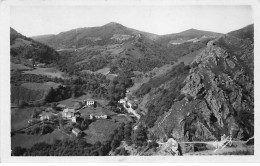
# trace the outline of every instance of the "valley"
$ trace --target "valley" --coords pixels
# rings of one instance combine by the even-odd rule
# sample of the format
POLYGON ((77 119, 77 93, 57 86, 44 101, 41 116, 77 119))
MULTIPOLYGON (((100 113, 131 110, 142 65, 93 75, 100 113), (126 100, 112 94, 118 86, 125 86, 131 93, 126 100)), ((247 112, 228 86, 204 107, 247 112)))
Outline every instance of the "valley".
POLYGON ((250 140, 242 146, 235 145, 235 141, 244 141, 254 136, 254 25, 250 25, 241 29, 225 34, 191 29, 178 33, 166 35, 158 35, 129 28, 114 22, 99 27, 79 28, 53 35, 34 36, 31 39, 10 28, 11 82, 11 136, 12 155, 41 156, 103 156, 112 155, 116 156, 139 155, 222 155, 222 153, 236 155, 235 150, 241 148, 237 154, 244 153, 251 155, 254 153, 254 141, 250 140), (214 146, 205 145, 198 142, 223 142, 222 147, 231 136, 234 143, 229 145, 221 152, 214 153, 214 146))

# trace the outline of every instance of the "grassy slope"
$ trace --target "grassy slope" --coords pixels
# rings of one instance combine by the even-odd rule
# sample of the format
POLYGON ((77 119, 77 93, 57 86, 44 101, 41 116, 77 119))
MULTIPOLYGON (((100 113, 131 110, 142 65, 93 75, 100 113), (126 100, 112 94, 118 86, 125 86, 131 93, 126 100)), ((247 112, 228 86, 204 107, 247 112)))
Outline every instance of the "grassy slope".
POLYGON ((34 108, 25 108, 19 109, 21 108, 14 108, 16 109, 11 109, 11 130, 16 130, 27 126, 28 124, 28 120, 31 119, 31 116, 34 110, 34 108))
POLYGON ((11 67, 10 65, 12 71, 13 70, 28 70, 31 68, 29 67, 28 67, 22 64, 16 64, 11 62, 11 67))
POLYGON ((58 69, 52 68, 36 68, 36 69, 28 71, 24 71, 24 73, 28 74, 43 75, 49 76, 55 78, 55 77, 59 78, 63 78, 63 72, 59 71, 58 69))
POLYGON ((69 136, 63 133, 59 130, 56 130, 51 133, 43 135, 34 135, 20 134, 16 134, 12 137, 11 138, 11 147, 13 148, 17 146, 19 146, 23 147, 28 148, 32 146, 36 143, 44 142, 49 143, 54 143, 52 142, 56 139, 63 139, 70 138, 69 136))
POLYGON ((113 121, 102 120, 98 120, 90 124, 90 125, 87 130, 83 131, 87 134, 85 138, 86 138, 87 142, 92 143, 94 143, 98 141, 102 142, 108 139, 109 137, 118 126, 118 123, 112 122, 113 121))

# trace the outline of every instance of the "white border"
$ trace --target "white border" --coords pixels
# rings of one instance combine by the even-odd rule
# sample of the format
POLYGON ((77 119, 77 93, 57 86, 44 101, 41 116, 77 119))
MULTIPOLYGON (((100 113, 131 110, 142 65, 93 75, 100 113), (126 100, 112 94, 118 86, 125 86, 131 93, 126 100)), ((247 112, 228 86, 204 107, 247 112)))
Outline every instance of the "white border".
POLYGON ((10 57, 9 53, 10 47, 9 43, 10 25, 9 17, 10 17, 9 9, 10 5, 33 6, 46 6, 50 5, 59 6, 74 6, 78 5, 111 6, 119 5, 123 6, 142 5, 156 6, 175 5, 252 5, 254 12, 255 47, 255 85, 260 85, 257 71, 260 71, 258 65, 260 61, 259 46, 259 27, 260 13, 259 15, 260 7, 260 3, 256 0, 211 0, 213 1, 205 0, 187 0, 183 1, 179 0, 126 0, 84 0, 58 0, 54 1, 48 0, 11 0, 7 1, 0 1, 0 57, 1 55, 0 64, 0 78, 1 82, 0 91, 1 97, 0 95, 1 127, 0 129, 1 133, 1 142, 0 146, 1 150, 0 161, 3 162, 45 162, 63 162, 67 163, 76 162, 146 162, 150 163, 153 162, 193 162, 191 163, 201 162, 260 162, 259 147, 260 147, 259 140, 259 134, 260 118, 258 108, 260 108, 257 99, 259 99, 260 91, 258 86, 255 86, 255 147, 255 152, 254 156, 187 156, 177 157, 155 156, 138 156, 116 157, 111 156, 101 157, 11 157, 10 154, 11 141, 10 132, 10 57))

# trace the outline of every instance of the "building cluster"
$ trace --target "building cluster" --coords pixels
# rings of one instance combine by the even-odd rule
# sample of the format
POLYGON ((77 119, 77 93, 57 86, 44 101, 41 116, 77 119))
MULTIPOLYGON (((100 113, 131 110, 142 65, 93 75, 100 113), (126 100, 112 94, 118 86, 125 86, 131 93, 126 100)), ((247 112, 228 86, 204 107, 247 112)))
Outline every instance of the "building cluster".
MULTIPOLYGON (((69 107, 65 105, 61 104, 59 104, 56 106, 57 110, 58 110, 62 111, 58 113, 54 113, 57 111, 54 111, 51 107, 47 108, 38 115, 38 121, 53 120, 57 118, 58 118, 58 116, 62 117, 62 119, 66 120, 70 120, 71 122, 76 123, 79 119, 81 115, 80 112, 83 109, 87 107, 93 106, 96 104, 95 101, 96 100, 87 99, 89 100, 85 100, 82 102, 78 102, 74 103, 74 107, 69 107)), ((89 114, 89 119, 106 119, 109 117, 105 114, 96 112, 97 113, 93 113, 89 114)), ((76 136, 78 136, 83 133, 82 132, 81 130, 77 128, 73 128, 72 133, 76 136)), ((34 120, 29 120, 28 123, 32 124, 32 121, 34 120)))

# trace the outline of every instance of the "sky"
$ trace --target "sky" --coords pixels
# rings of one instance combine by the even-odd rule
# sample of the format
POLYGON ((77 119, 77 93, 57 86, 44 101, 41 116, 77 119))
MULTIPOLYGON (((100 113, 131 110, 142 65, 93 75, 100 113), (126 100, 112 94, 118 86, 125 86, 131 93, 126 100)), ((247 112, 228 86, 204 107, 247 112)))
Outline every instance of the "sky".
POLYGON ((77 28, 84 27, 90 27, 101 26, 111 22, 116 22, 128 27, 160 35, 176 33, 192 28, 202 30, 212 31, 222 33, 226 33, 243 27, 253 23, 253 12, 251 7, 246 5, 234 6, 172 6, 173 5, 165 6, 99 6, 41 6, 11 6, 10 11, 10 23, 13 28, 25 36, 33 36, 49 34, 55 34, 77 28))

